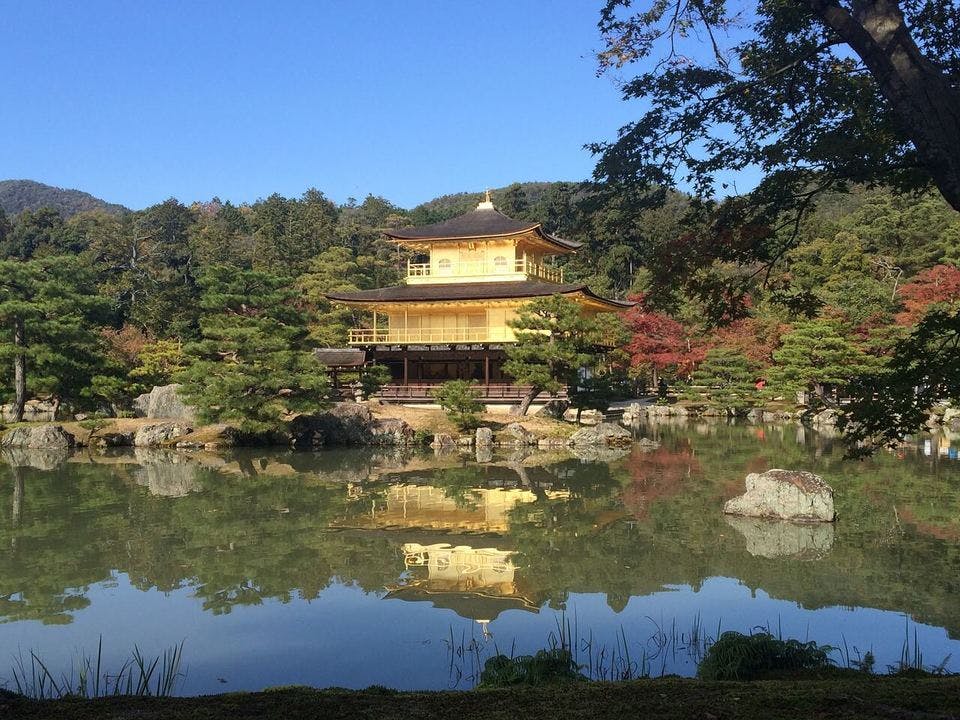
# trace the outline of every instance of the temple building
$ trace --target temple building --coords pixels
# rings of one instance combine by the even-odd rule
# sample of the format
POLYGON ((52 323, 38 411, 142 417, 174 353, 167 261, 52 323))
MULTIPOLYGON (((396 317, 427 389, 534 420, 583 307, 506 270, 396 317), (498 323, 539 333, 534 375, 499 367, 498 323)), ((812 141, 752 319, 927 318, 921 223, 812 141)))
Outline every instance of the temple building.
POLYGON ((575 252, 582 244, 562 239, 545 232, 540 223, 514 220, 496 210, 488 195, 473 211, 444 222, 387 232, 387 239, 411 251, 405 285, 347 293, 328 293, 329 300, 372 311, 372 327, 351 329, 348 344, 365 353, 365 359, 388 367, 393 380, 380 394, 385 401, 430 402, 433 387, 450 379, 477 380, 482 400, 490 404, 515 402, 525 393, 503 372, 504 346, 516 341, 510 322, 524 304, 541 297, 557 294, 576 300, 588 314, 626 309, 631 303, 601 298, 583 284, 565 283, 562 269, 551 264, 554 257, 575 252))

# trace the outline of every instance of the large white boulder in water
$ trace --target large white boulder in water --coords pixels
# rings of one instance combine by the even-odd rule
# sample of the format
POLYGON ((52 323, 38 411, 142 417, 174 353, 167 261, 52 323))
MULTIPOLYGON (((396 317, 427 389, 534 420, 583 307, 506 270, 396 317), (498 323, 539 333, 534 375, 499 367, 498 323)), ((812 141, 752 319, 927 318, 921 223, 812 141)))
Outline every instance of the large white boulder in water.
POLYGON ((153 419, 165 419, 178 420, 191 423, 196 422, 196 409, 184 403, 179 394, 180 384, 171 384, 163 386, 155 386, 150 393, 138 396, 133 402, 135 416, 153 419))
POLYGON ((762 473, 751 473, 746 478, 746 493, 728 501, 724 506, 724 513, 749 517, 770 518, 806 522, 832 522, 835 518, 832 488, 820 477, 810 472, 778 469, 772 469, 762 473))
POLYGON ((572 434, 567 443, 574 447, 591 446, 629 446, 633 442, 632 432, 618 425, 611 423, 601 423, 593 427, 583 428, 572 434))
POLYGON ((168 444, 177 438, 187 434, 191 431, 191 427, 178 423, 158 423, 139 427, 134 436, 133 443, 134 447, 159 447, 168 444))
POLYGON ((0 440, 0 446, 12 448, 18 447, 23 448, 46 449, 70 448, 76 445, 76 438, 59 424, 44 424, 31 426, 20 426, 7 431, 0 440))

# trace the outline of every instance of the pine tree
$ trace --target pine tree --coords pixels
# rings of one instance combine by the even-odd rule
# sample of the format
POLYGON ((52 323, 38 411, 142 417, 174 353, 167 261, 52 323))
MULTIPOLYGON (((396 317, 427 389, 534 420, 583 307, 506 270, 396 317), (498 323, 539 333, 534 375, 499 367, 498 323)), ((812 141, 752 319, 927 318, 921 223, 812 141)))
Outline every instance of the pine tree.
POLYGON ((707 352, 704 360, 692 375, 692 384, 702 388, 696 395, 706 394, 711 402, 721 407, 739 410, 753 406, 758 398, 754 365, 742 354, 735 350, 724 348, 715 348, 707 352))
POLYGON ((0 366, 9 368, 14 400, 13 416, 15 421, 21 421, 28 394, 50 394, 57 404, 64 397, 76 398, 88 393, 91 381, 103 362, 101 340, 97 328, 97 318, 106 311, 107 302, 96 295, 91 271, 76 258, 69 256, 51 256, 24 261, 0 260, 0 366))
POLYGON ((310 337, 318 346, 341 347, 347 342, 349 328, 357 326, 363 314, 343 305, 333 305, 326 297, 327 292, 353 292, 365 286, 366 274, 349 248, 335 246, 327 249, 313 259, 306 272, 297 279, 297 286, 301 290, 303 299, 311 312, 310 337))
POLYGON ((576 382, 579 370, 592 364, 598 329, 594 320, 583 316, 580 306, 574 301, 559 295, 538 299, 522 307, 512 325, 516 332, 516 342, 506 347, 507 360, 502 369, 520 385, 529 385, 530 389, 521 403, 520 414, 525 415, 536 396, 544 391, 554 393, 576 382))
POLYGON ((295 293, 287 280, 264 273, 214 265, 201 276, 201 339, 184 347, 192 363, 179 379, 184 384, 183 393, 187 401, 197 406, 201 421, 233 423, 246 432, 264 432, 278 430, 291 413, 314 411, 323 406, 328 386, 325 369, 315 360, 305 342, 308 333, 306 316, 294 305, 295 293))
POLYGON ((768 380, 777 391, 790 392, 812 389, 821 401, 826 402, 828 386, 846 385, 854 378, 872 370, 876 361, 861 350, 843 335, 837 325, 827 320, 817 320, 795 324, 793 329, 782 338, 783 343, 780 349, 774 352, 775 365, 769 373, 768 380))

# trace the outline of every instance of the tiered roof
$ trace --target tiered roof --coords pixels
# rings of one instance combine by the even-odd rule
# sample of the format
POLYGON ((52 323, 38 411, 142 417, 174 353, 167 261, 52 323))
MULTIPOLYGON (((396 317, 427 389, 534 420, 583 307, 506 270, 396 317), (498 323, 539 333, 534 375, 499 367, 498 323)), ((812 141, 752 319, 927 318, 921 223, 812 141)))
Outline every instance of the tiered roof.
POLYGON ((485 203, 481 203, 480 207, 457 217, 441 222, 397 230, 389 230, 384 233, 393 240, 402 244, 413 241, 475 240, 482 238, 505 237, 533 233, 547 243, 564 252, 572 251, 581 247, 582 243, 560 238, 544 231, 541 223, 516 220, 507 216, 485 203))
POLYGON ((426 285, 405 285, 346 293, 331 292, 326 295, 330 300, 349 303, 437 302, 463 300, 485 300, 544 297, 556 294, 567 295, 580 295, 615 309, 629 308, 635 303, 603 298, 593 293, 586 284, 564 284, 534 281, 503 281, 499 282, 458 283, 426 285))

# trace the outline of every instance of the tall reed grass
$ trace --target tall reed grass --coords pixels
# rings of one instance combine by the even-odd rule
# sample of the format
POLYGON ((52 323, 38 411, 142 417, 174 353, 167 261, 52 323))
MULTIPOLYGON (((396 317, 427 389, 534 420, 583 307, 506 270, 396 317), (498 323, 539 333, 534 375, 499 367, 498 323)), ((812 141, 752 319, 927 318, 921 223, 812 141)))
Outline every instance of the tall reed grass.
POLYGON ((130 656, 113 672, 104 668, 103 640, 101 635, 95 656, 81 651, 71 662, 68 670, 55 673, 34 649, 25 657, 21 651, 13 659, 12 675, 16 692, 30 698, 43 700, 69 697, 92 698, 112 696, 148 696, 165 697, 173 695, 185 676, 182 666, 184 641, 172 646, 156 656, 145 656, 136 645, 130 656))
MULTIPOLYGON (((548 673, 553 677, 571 677, 576 674, 587 680, 621 681, 664 676, 684 664, 701 671, 707 658, 710 677, 736 677, 752 662, 767 672, 854 671, 873 675, 876 671, 876 660, 872 649, 851 648, 843 635, 839 646, 820 645, 807 639, 801 641, 784 637, 781 623, 756 626, 746 634, 723 632, 722 618, 711 636, 698 612, 687 628, 679 627, 675 618, 670 624, 647 617, 653 629, 648 635, 630 636, 622 626, 611 641, 600 642, 592 629, 581 630, 576 614, 572 617, 564 613, 557 618, 555 628, 547 634, 545 648, 532 655, 517 655, 515 639, 506 653, 493 641, 464 632, 456 639, 452 626, 446 640, 450 686, 489 684, 494 677, 505 683, 521 683, 548 673), (483 676, 488 667, 496 673, 483 676)), ((907 620, 900 660, 886 668, 889 674, 944 675, 950 659, 949 654, 937 665, 925 664, 917 627, 912 627, 907 620)))

